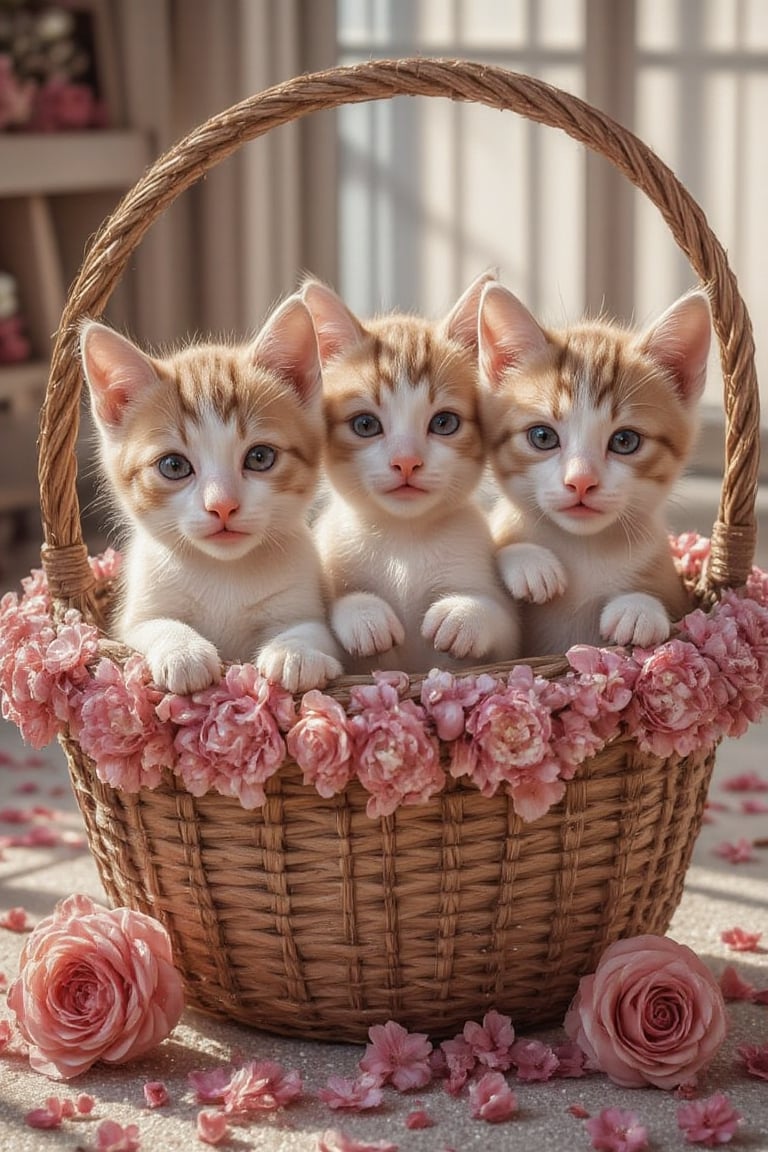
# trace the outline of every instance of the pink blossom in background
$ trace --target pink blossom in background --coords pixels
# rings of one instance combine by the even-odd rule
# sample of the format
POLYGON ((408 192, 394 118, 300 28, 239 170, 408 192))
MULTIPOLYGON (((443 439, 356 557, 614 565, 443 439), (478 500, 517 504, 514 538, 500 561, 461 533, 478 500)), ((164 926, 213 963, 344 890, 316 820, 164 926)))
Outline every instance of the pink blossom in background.
POLYGON ((733 1107, 725 1095, 721 1093, 717 1093, 706 1099, 694 1101, 681 1105, 677 1112, 677 1124, 689 1143, 695 1143, 710 1147, 730 1142, 743 1118, 733 1107))
POLYGON ((29 1042, 31 1067, 55 1079, 67 1079, 88 1070, 97 1060, 120 1064, 148 1052, 166 1038, 178 1022, 184 1006, 181 979, 174 967, 169 938, 164 928, 149 916, 126 909, 109 910, 78 894, 59 902, 53 914, 40 921, 24 944, 19 961, 19 974, 8 991, 8 1004, 25 1039, 29 1042))
POLYGON ((196 1123, 197 1138, 201 1142, 215 1146, 225 1142, 229 1139, 231 1130, 227 1116, 223 1113, 209 1110, 202 1110, 197 1114, 196 1123))
POLYGON ((171 725, 160 720, 155 709, 165 694, 149 683, 149 673, 143 658, 135 654, 129 657, 122 668, 109 659, 103 657, 82 693, 73 724, 73 730, 83 750, 94 762, 99 779, 116 788, 133 794, 143 788, 153 789, 161 783, 163 770, 172 769, 174 762, 174 731, 171 725))
POLYGON ((350 708, 349 727, 352 734, 355 770, 359 781, 370 795, 366 812, 373 819, 392 814, 400 804, 409 805, 423 803, 444 787, 444 774, 440 764, 440 751, 437 739, 426 730, 424 709, 409 700, 400 700, 397 691, 391 684, 380 682, 371 686, 355 686, 350 691, 350 708))
POLYGON ((592 1147, 600 1152, 639 1152, 648 1147, 647 1132, 646 1128, 640 1124, 636 1113, 613 1107, 602 1110, 598 1116, 585 1120, 585 1127, 592 1141, 592 1147))
POLYGON ((328 798, 343 790, 352 775, 352 741, 345 711, 338 702, 317 690, 311 690, 304 694, 300 707, 299 718, 287 734, 286 741, 288 752, 302 770, 304 784, 313 784, 321 796, 328 798))
POLYGON ((469 1093, 470 1114, 473 1118, 483 1120, 489 1123, 505 1122, 515 1116, 518 1110, 517 1098, 501 1072, 487 1072, 476 1081, 470 1084, 469 1093))
POLYGON ((768 1081, 768 1042, 762 1045, 748 1044, 742 1044, 737 1047, 737 1053, 748 1074, 757 1078, 768 1081))
POLYGON ((715 679, 717 669, 713 662, 704 657, 694 645, 683 640, 673 639, 651 651, 642 661, 631 704, 627 712, 627 723, 641 749, 665 758, 675 753, 685 757, 703 746, 710 746, 724 733, 718 719, 715 679))
POLYGON ((567 1035, 584 1051, 592 1065, 622 1087, 638 1087, 648 1084, 667 1090, 693 1078, 709 1064, 724 1041, 728 1026, 723 995, 712 973, 691 949, 665 937, 646 935, 615 942, 605 950, 594 974, 582 978, 564 1022, 567 1035))
POLYGON ((162 1082, 154 1081, 144 1083, 143 1089, 143 1093, 146 1103, 149 1108, 153 1109, 167 1105, 169 1101, 169 1094, 166 1085, 162 1082))
POLYGON ((715 846, 712 850, 714 854, 734 864, 749 863, 755 861, 757 857, 753 849, 752 841, 745 838, 741 838, 734 842, 725 841, 715 846))
POLYGON ((89 563, 95 579, 99 582, 106 582, 114 579, 119 575, 122 565, 122 559, 121 554, 109 546, 104 552, 97 556, 89 558, 89 563))
POLYGON ((10 909, 6 912, 0 915, 0 927, 13 932, 21 933, 30 931, 33 926, 26 909, 21 906, 17 906, 10 909))
POLYGON ((318 1090, 317 1097, 333 1110, 345 1109, 356 1110, 364 1110, 379 1107, 384 1099, 379 1079, 375 1076, 368 1074, 360 1076, 353 1080, 337 1076, 330 1076, 325 1087, 318 1090))
POLYGON ((398 1145, 385 1140, 371 1142, 358 1140, 339 1130, 328 1130, 318 1138, 317 1146, 317 1152, 398 1152, 398 1145))
POLYGON ((736 774, 725 779, 721 784, 722 790, 737 792, 768 792, 768 781, 755 771, 736 774))
POLYGON ((464 732, 466 713, 483 698, 499 688, 501 684, 496 678, 486 674, 456 677, 450 672, 437 669, 432 669, 421 685, 421 703, 427 715, 433 720, 439 738, 447 743, 460 738, 464 732))
POLYGON ((237 1069, 232 1076, 223 1097, 224 1111, 229 1114, 244 1114, 273 1112, 298 1100, 304 1091, 299 1071, 286 1071, 279 1063, 268 1060, 253 1060, 237 1069))
POLYGON ((740 809, 742 813, 747 815, 764 814, 768 813, 768 802, 761 799, 746 799, 741 801, 740 809))
POLYGON ((174 742, 178 760, 174 769, 191 793, 199 796, 213 788, 221 794, 235 798, 248 810, 265 803, 264 782, 278 770, 285 757, 286 748, 282 733, 290 728, 295 716, 292 696, 260 675, 253 665, 232 665, 218 684, 188 697, 166 695, 157 707, 158 716, 179 726, 174 742))
POLYGON ((557 1074, 559 1066, 559 1060, 550 1046, 538 1040, 518 1040, 511 1049, 511 1056, 516 1069, 516 1073, 518 1080, 527 1082, 547 1081, 557 1074))
POLYGON ((512 1064, 511 1050, 515 1040, 515 1033, 510 1017, 501 1014, 492 1009, 484 1017, 481 1025, 471 1021, 464 1024, 463 1037, 477 1062, 495 1070, 506 1071, 512 1064))
POLYGON ((0 1019, 0 1054, 7 1050, 12 1042, 13 1034, 13 1027, 10 1020, 5 1019, 0 1019))
POLYGON ((739 927, 734 928, 721 931, 721 939, 731 950, 741 952, 760 952, 759 943, 762 937, 762 932, 751 933, 739 927))
POLYGON ((698 581, 709 559, 711 547, 709 539, 694 532, 687 532, 676 536, 670 536, 670 547, 678 569, 683 578, 689 581, 698 581))
POLYGON ((399 1091, 407 1091, 421 1088, 430 1082, 432 1074, 430 1065, 431 1043, 426 1035, 419 1033, 409 1033, 399 1024, 391 1020, 383 1025, 374 1025, 369 1030, 370 1041, 359 1064, 360 1069, 377 1078, 380 1084, 391 1083, 399 1091))
POLYGON ((99 1126, 96 1132, 95 1152, 138 1152, 141 1147, 140 1133, 137 1125, 129 1124, 124 1127, 112 1120, 105 1120, 99 1126))

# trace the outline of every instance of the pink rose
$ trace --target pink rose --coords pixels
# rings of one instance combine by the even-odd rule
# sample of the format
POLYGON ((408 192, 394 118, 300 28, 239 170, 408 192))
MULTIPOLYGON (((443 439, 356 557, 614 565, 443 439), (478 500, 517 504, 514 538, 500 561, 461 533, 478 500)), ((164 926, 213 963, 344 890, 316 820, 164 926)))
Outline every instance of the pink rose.
POLYGON ((55 1079, 67 1079, 82 1074, 98 1060, 119 1064, 145 1054, 167 1037, 180 1018, 184 1006, 181 979, 173 966, 170 941, 164 928, 150 916, 124 908, 110 910, 79 894, 60 901, 52 915, 41 921, 26 940, 20 957, 19 975, 8 990, 8 1004, 15 1014, 19 1029, 30 1046, 31 1067, 55 1079))
POLYGON ((320 795, 328 798, 344 789, 352 773, 351 766, 352 744, 345 711, 336 701, 317 690, 310 690, 303 697, 300 709, 300 718, 287 734, 286 741, 288 752, 303 771, 305 784, 313 784, 320 795))
POLYGON ((691 1080, 710 1063, 726 1036, 727 1022, 723 996, 713 975, 692 950, 667 938, 653 935, 645 935, 613 943, 604 953, 594 974, 582 978, 565 1020, 565 1032, 583 1050, 593 1065, 621 1087, 637 1087, 649 1084, 667 1090, 691 1080))

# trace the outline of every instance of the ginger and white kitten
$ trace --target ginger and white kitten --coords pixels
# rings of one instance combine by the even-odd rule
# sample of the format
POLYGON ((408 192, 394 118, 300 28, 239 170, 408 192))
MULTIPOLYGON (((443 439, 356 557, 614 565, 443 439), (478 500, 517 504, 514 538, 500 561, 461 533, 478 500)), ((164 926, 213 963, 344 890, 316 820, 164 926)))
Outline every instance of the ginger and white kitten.
POLYGON ((312 319, 302 300, 293 296, 274 312, 252 344, 240 346, 196 344, 163 358, 148 357, 127 339, 102 324, 86 321, 81 332, 81 356, 90 392, 106 486, 127 529, 121 595, 112 634, 145 655, 155 682, 182 694, 205 688, 221 676, 221 661, 254 662, 262 674, 293 692, 321 686, 341 672, 336 646, 326 623, 322 571, 305 517, 315 489, 324 434, 320 366, 312 319))
POLYGON ((345 664, 349 672, 368 673, 373 667, 424 672, 438 664, 449 667, 514 657, 517 647, 516 610, 498 578, 489 526, 472 497, 486 462, 479 424, 477 376, 477 312, 485 275, 474 282, 440 324, 396 313, 362 323, 329 287, 310 279, 301 292, 314 318, 322 362, 327 435, 324 463, 333 492, 314 530, 332 592, 331 626, 350 658, 345 664))
POLYGON ((494 471, 506 498, 493 510, 492 523, 503 579, 513 597, 530 602, 521 608, 525 656, 563 652, 573 643, 658 645, 670 634, 670 620, 677 620, 691 607, 671 558, 664 512, 666 499, 689 458, 697 430, 697 406, 704 386, 712 323, 705 293, 685 294, 644 332, 635 332, 605 321, 583 322, 557 331, 543 328, 514 295, 497 283, 484 289, 479 318, 479 359, 484 391, 483 416, 494 471))

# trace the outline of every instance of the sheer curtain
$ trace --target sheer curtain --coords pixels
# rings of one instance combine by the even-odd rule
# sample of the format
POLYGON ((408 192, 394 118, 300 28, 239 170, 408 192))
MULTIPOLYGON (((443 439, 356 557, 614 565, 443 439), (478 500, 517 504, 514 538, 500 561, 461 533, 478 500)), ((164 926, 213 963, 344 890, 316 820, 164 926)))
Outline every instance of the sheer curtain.
MULTIPOLYGON (((139 338, 158 345, 197 333, 246 334, 257 329, 272 304, 294 288, 304 269, 333 281, 336 273, 335 198, 335 125, 330 117, 312 116, 305 123, 286 126, 242 148, 181 197, 152 228, 142 244, 130 277, 132 327, 139 338)), ((115 15, 124 69, 126 121, 149 132, 157 153, 214 114, 252 94, 299 73, 332 66, 336 52, 334 0, 117 0, 115 15)))

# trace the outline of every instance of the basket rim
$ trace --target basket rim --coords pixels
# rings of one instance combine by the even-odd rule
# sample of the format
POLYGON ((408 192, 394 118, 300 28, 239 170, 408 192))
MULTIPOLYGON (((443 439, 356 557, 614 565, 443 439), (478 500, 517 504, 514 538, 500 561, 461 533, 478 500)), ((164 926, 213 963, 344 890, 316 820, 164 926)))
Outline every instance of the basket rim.
POLYGON ((82 376, 77 348, 81 321, 101 314, 131 255, 156 218, 209 169, 248 142, 273 129, 318 111, 402 95, 444 97, 513 112, 545 126, 557 128, 608 160, 657 207, 674 238, 708 292, 723 374, 726 427, 724 472, 718 514, 712 530, 712 554, 699 591, 714 599, 723 588, 743 585, 751 571, 756 539, 756 506, 760 444, 759 398, 751 321, 723 247, 710 228, 702 209, 666 164, 632 132, 586 101, 536 78, 493 65, 458 59, 406 57, 347 65, 298 76, 256 94, 203 122, 156 160, 101 225, 70 289, 56 335, 40 424, 38 471, 44 539, 42 559, 56 605, 75 608, 95 618, 94 582, 83 537, 77 490, 77 442, 82 376))

